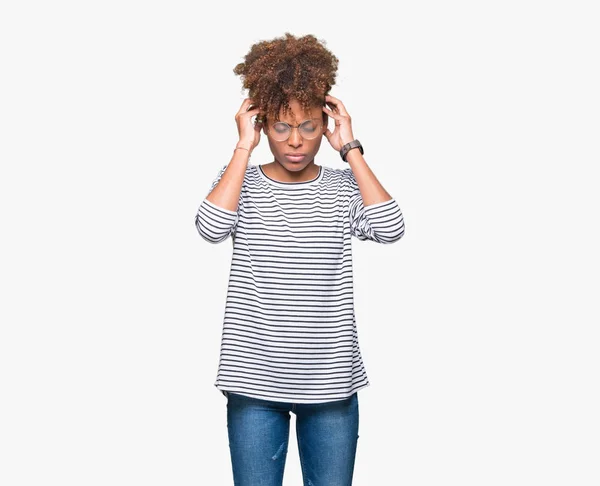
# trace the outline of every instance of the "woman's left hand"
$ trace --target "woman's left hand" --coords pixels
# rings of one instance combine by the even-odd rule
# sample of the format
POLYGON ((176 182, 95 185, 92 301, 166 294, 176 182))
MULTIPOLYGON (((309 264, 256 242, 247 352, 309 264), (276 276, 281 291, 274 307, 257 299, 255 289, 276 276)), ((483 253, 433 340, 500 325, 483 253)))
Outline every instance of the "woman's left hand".
POLYGON ((325 113, 334 119, 335 123, 335 128, 333 134, 327 127, 324 133, 324 135, 328 140, 331 145, 336 151, 340 151, 343 146, 355 139, 352 132, 351 119, 342 102, 338 99, 330 95, 326 95, 325 100, 327 105, 333 108, 333 111, 325 106, 321 107, 325 113))

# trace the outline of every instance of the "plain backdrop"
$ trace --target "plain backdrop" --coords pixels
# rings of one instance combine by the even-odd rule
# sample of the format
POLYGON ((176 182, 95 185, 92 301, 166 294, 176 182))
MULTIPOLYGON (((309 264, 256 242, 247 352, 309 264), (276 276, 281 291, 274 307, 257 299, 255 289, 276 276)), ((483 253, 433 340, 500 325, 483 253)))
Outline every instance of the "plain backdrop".
MULTIPOLYGON (((0 325, 0 483, 5 486, 30 485, 233 485, 226 427, 226 398, 214 387, 232 246, 230 239, 213 246, 198 235, 193 219, 219 168, 230 161, 238 136, 234 116, 247 94, 233 70, 254 43, 291 33, 316 35, 340 59, 337 83, 330 92, 345 104, 369 166, 404 211, 405 237, 390 246, 353 239, 357 325, 370 386, 360 392, 360 434, 353 485, 466 486, 600 485, 600 418, 598 177, 600 120, 599 17, 592 1, 249 2, 135 1, 7 1, 0 8, 0 212, 2 232, 0 325)), ((284 485, 302 485, 293 418, 284 485)), ((337 168, 346 166, 324 138, 316 163, 337 168)), ((273 161, 264 135, 251 160, 254 165, 273 161)))

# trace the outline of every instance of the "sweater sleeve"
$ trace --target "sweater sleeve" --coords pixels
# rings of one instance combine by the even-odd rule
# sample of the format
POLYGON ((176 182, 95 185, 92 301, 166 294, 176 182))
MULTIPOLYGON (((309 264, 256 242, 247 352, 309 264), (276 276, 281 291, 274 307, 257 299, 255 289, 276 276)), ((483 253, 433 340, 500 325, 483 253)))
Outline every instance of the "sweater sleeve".
POLYGON ((242 194, 240 194, 237 211, 232 211, 214 204, 206 199, 220 180, 227 167, 227 164, 220 169, 209 190, 205 198, 200 205, 196 213, 195 222, 196 227, 200 235, 207 241, 215 244, 226 240, 229 236, 233 236, 236 230, 239 217, 239 212, 242 201, 242 194))
POLYGON ((382 202, 364 206, 359 187, 351 168, 344 169, 349 186, 349 211, 351 234, 360 240, 370 240, 379 243, 388 244, 399 240, 404 234, 404 223, 403 214, 395 198, 382 202))

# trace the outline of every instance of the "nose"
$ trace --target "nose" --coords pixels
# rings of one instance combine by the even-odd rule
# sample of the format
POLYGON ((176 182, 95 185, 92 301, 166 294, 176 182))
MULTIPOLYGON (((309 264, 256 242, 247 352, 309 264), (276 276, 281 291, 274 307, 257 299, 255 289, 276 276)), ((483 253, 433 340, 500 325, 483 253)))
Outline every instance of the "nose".
POLYGON ((291 128, 291 132, 288 139, 288 144, 295 147, 299 146, 301 144, 302 138, 297 127, 291 128))

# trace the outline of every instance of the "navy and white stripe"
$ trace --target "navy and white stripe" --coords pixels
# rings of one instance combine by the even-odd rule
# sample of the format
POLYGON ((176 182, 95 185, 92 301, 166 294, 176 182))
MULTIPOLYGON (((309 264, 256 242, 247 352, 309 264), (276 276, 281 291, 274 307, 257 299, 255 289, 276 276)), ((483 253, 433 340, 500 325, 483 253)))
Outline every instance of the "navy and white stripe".
MULTIPOLYGON (((322 166, 318 176, 312 180, 298 183, 279 182, 268 177, 259 166, 248 165, 240 194, 237 211, 230 211, 205 200, 199 206, 195 221, 198 232, 209 243, 219 243, 232 236, 233 249, 222 335, 220 357, 215 386, 224 394, 230 391, 265 400, 302 403, 317 403, 344 399, 369 385, 359 346, 354 310, 351 237, 387 244, 400 240, 404 233, 403 215, 395 199, 364 207, 357 182, 350 168, 338 169, 322 166)), ((209 191, 216 186, 227 166, 220 170, 209 191)))

